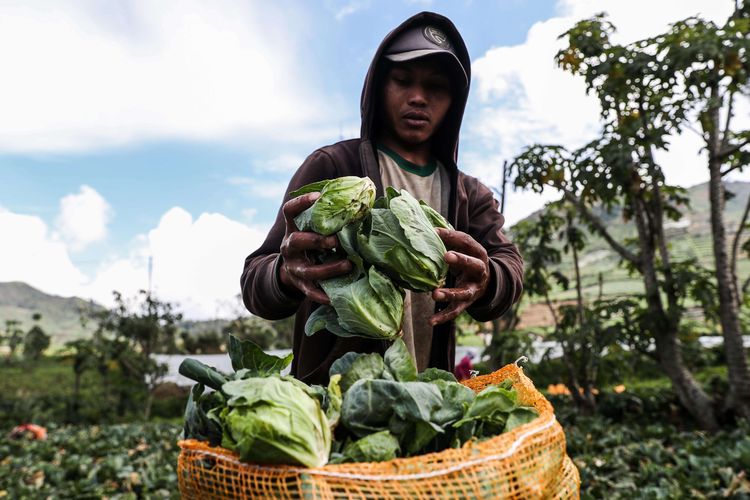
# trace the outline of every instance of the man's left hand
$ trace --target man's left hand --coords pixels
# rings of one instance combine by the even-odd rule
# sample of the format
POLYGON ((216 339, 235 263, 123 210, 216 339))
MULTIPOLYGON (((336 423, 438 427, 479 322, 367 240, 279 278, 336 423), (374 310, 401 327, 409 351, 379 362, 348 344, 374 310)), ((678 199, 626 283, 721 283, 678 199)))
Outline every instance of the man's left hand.
POLYGON ((444 256, 451 272, 456 278, 454 288, 440 288, 432 291, 432 298, 437 302, 448 302, 449 306, 430 317, 430 323, 434 326, 454 319, 474 302, 483 296, 487 288, 490 279, 488 256, 485 248, 469 235, 463 232, 441 228, 437 228, 438 234, 445 244, 449 251, 444 256))

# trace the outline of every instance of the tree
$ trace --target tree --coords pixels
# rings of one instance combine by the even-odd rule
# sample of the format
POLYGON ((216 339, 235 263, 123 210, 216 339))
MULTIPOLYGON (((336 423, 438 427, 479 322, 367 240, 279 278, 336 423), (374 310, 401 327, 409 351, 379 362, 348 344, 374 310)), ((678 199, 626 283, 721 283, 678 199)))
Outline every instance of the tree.
POLYGON ((520 222, 513 228, 515 241, 525 258, 525 292, 529 297, 538 296, 543 298, 552 315, 554 328, 547 338, 557 341, 562 351, 562 361, 565 368, 565 382, 578 408, 586 414, 592 414, 596 408, 594 390, 598 381, 600 361, 606 350, 621 338, 618 319, 625 302, 602 300, 601 296, 592 303, 586 303, 583 297, 579 258, 579 252, 584 249, 586 242, 585 234, 574 222, 575 211, 564 199, 547 205, 537 218, 520 222), (551 300, 550 293, 556 289, 568 290, 571 280, 559 270, 563 252, 571 254, 573 265, 573 281, 577 297, 572 304, 557 305, 551 300), (561 241, 561 245, 555 243, 561 241))
MULTIPOLYGON (((49 347, 51 339, 38 324, 34 324, 26 334, 23 344, 24 357, 29 360, 38 360, 46 349, 49 347)), ((41 315, 36 312, 33 316, 33 320, 36 322, 40 321, 41 315)))
POLYGON ((573 153, 559 146, 532 146, 514 161, 515 185, 540 191, 546 187, 557 189, 591 231, 601 236, 618 255, 624 265, 642 277, 648 313, 644 327, 654 340, 660 366, 669 378, 680 401, 704 428, 714 430, 719 427, 712 400, 696 381, 685 365, 679 339, 680 324, 684 310, 680 300, 683 293, 675 279, 672 259, 664 229, 665 219, 679 220, 687 201, 683 189, 666 184, 660 165, 656 162, 654 152, 668 147, 666 137, 682 128, 687 111, 675 95, 676 78, 669 68, 665 69, 651 39, 624 46, 612 44, 609 37, 615 28, 601 16, 578 23, 562 36, 568 39, 568 46, 557 54, 558 64, 572 73, 583 76, 589 92, 596 94, 600 102, 603 127, 600 137, 573 153), (598 207, 606 211, 616 206, 621 207, 624 218, 635 224, 636 240, 617 240, 593 208, 598 207))
POLYGON ((85 371, 96 366, 97 358, 96 345, 93 339, 78 339, 78 340, 67 342, 65 346, 73 351, 69 356, 72 361, 72 365, 74 373, 74 379, 73 394, 71 406, 71 420, 75 422, 78 420, 80 408, 80 390, 82 377, 85 371))
MULTIPOLYGON (((123 374, 140 385, 146 394, 146 402, 144 406, 144 418, 149 419, 153 398, 153 392, 166 372, 166 367, 155 360, 152 355, 161 352, 176 352, 175 345, 177 326, 182 317, 170 303, 161 301, 145 291, 141 291, 139 305, 134 308, 124 300, 120 293, 114 291, 115 305, 112 309, 92 313, 91 317, 98 325, 94 335, 101 347, 101 356, 97 365, 105 377, 108 369, 108 360, 115 361, 123 374)), ((121 388, 119 402, 119 410, 123 412, 128 388, 121 388)))
POLYGON ((10 362, 13 358, 18 347, 22 345, 24 337, 24 332, 19 326, 21 321, 15 320, 5 320, 5 334, 3 340, 7 343, 8 349, 6 360, 6 362, 10 362))
POLYGON ((230 334, 244 340, 250 340, 257 344, 264 349, 287 349, 292 348, 295 317, 291 316, 281 319, 270 321, 247 313, 239 293, 235 298, 234 318, 222 329, 222 334, 226 340, 230 334))
POLYGON ((653 40, 649 47, 657 50, 664 68, 683 82, 674 89, 675 96, 679 91, 686 95, 673 108, 695 112, 697 123, 693 128, 703 140, 708 156, 710 214, 716 279, 719 301, 719 316, 727 361, 730 390, 725 406, 746 418, 750 418, 750 373, 743 345, 739 309, 741 300, 736 271, 736 253, 743 220, 733 244, 733 258, 730 260, 728 233, 724 216, 726 193, 723 180, 726 175, 750 165, 750 130, 733 130, 734 106, 737 98, 750 96, 750 2, 737 2, 734 13, 723 26, 697 18, 691 18, 677 23, 665 34, 653 40))
POLYGON ((195 333, 191 333, 183 330, 180 335, 184 352, 191 354, 218 354, 223 352, 222 348, 226 346, 224 336, 217 331, 213 330, 208 330, 195 333))
MULTIPOLYGON (((584 76, 589 91, 595 92, 600 100, 606 135, 616 136, 625 143, 618 147, 626 163, 632 163, 630 182, 645 184, 650 189, 639 214, 638 203, 633 204, 635 223, 644 225, 638 236, 654 237, 667 295, 667 314, 674 325, 677 315, 675 286, 661 220, 670 207, 663 202, 662 191, 668 189, 655 159, 655 151, 668 149, 667 136, 687 129, 697 131, 703 140, 708 154, 709 192, 716 281, 719 295, 719 313, 728 365, 730 390, 725 406, 741 416, 750 417, 750 375, 740 333, 738 287, 736 277, 736 259, 729 259, 726 225, 723 217, 725 192, 722 180, 728 173, 744 168, 750 161, 750 130, 738 131, 732 129, 733 107, 737 98, 750 95, 748 76, 750 72, 750 3, 738 0, 733 14, 722 27, 698 18, 690 18, 674 24, 668 32, 627 46, 613 45, 609 39, 614 29, 602 16, 579 23, 566 34, 570 45, 558 54, 558 62, 572 73, 584 76)), ((607 162, 618 161, 610 156, 607 162)), ((640 256, 650 259, 646 252, 640 256)))

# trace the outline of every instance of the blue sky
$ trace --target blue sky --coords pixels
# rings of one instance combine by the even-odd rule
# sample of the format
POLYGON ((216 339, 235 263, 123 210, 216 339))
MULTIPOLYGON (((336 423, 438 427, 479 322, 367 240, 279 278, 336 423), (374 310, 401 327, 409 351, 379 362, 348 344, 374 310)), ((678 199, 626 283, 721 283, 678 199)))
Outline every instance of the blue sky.
MULTIPOLYGON (((332 0, 259 2, 38 2, 0 5, 0 64, 6 69, 0 88, 0 213, 0 229, 16 248, 0 250, 0 281, 22 280, 53 294, 89 296, 105 303, 113 287, 130 294, 147 285, 146 258, 154 257, 154 287, 165 298, 179 303, 188 317, 207 317, 231 314, 243 257, 258 245, 276 213, 286 183, 296 167, 315 147, 358 135, 360 88, 372 54, 385 33, 421 9, 439 12, 452 19, 466 39, 475 76, 463 128, 460 167, 496 187, 501 163, 532 142, 561 142, 575 148, 596 134, 598 109, 594 100, 584 95, 582 83, 553 67, 556 37, 580 18, 608 9, 624 40, 646 36, 679 18, 698 13, 722 19, 732 2, 665 1, 656 8, 640 0, 633 2, 574 0, 336 1, 332 0), (644 21, 638 11, 648 5, 653 16, 644 21)), ((506 207, 507 219, 512 223, 539 207, 554 194, 513 193, 506 207)), ((681 159, 696 157, 695 141, 678 137, 672 162, 686 184, 702 181, 705 175, 697 168, 686 177, 681 159)))
MULTIPOLYGON (((375 49, 384 35, 402 20, 423 9, 419 2, 386 1, 382 2, 362 2, 360 9, 337 20, 335 15, 346 6, 333 2, 286 2, 289 9, 303 7, 310 19, 309 53, 305 55, 312 79, 339 103, 339 108, 328 121, 334 125, 332 132, 318 140, 284 143, 283 130, 278 130, 279 142, 271 145, 233 140, 218 141, 154 140, 117 147, 94 148, 78 152, 0 154, 0 174, 6 181, 0 187, 0 203, 11 210, 41 215, 49 224, 54 221, 60 198, 86 184, 94 188, 118 210, 111 227, 115 245, 127 244, 128 233, 132 235, 151 229, 168 208, 178 205, 193 213, 217 211, 237 220, 245 218, 243 214, 249 207, 257 210, 256 222, 267 223, 274 217, 277 208, 272 197, 261 201, 245 184, 231 183, 232 179, 255 176, 269 183, 284 182, 296 165, 290 163, 287 169, 263 169, 263 163, 283 155, 301 159, 317 146, 356 136, 359 116, 359 100, 363 78, 375 49)), ((428 7, 449 16, 463 32, 472 57, 479 57, 493 46, 521 44, 533 23, 554 14, 554 1, 512 1, 481 2, 482 8, 475 7, 478 2, 450 1, 436 2, 428 7)))

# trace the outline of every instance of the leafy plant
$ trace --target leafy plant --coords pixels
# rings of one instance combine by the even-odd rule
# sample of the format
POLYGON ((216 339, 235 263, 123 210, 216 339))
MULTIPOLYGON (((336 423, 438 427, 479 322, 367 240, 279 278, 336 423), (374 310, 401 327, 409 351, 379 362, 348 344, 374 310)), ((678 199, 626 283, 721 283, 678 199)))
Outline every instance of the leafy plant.
MULTIPOLYGON (((336 431, 337 444, 333 448, 346 450, 349 444, 375 434, 387 432, 399 441, 399 456, 406 456, 460 446, 470 439, 489 437, 506 431, 530 421, 538 415, 534 409, 520 405, 516 393, 509 381, 501 387, 489 387, 477 395, 470 389, 456 382, 455 377, 448 372, 434 368, 418 374, 404 342, 398 338, 385 353, 380 364, 374 359, 379 354, 357 355, 349 353, 333 364, 330 371, 333 376, 342 376, 343 401, 340 424, 336 431)), ((387 455, 393 448, 384 437, 364 442, 374 456, 387 455), (386 446, 387 450, 373 449, 376 443, 386 446)), ((336 455, 337 460, 355 460, 344 451, 343 456, 336 455)))
POLYGON ((433 209, 427 215, 426 205, 421 204, 405 190, 398 192, 392 188, 388 188, 385 197, 378 199, 369 217, 365 219, 357 234, 357 250, 365 261, 383 270, 398 284, 408 289, 418 291, 430 291, 443 285, 446 279, 448 267, 444 259, 446 249, 442 241, 435 231, 435 227, 445 227, 449 224, 433 209))
POLYGON ((321 181, 309 184, 289 194, 294 197, 313 192, 321 192, 320 196, 311 207, 307 209, 295 218, 295 223, 298 229, 304 231, 312 231, 324 235, 330 235, 338 232, 346 225, 361 219, 366 216, 373 204, 376 192, 374 183, 367 177, 344 176, 334 179, 321 181))
POLYGON ((318 307, 309 317, 305 326, 305 334, 310 336, 323 329, 342 337, 355 336, 382 339, 392 339, 400 333, 403 316, 403 308, 404 292, 393 284, 389 278, 374 267, 370 267, 364 275, 358 278, 352 275, 323 281, 320 285, 331 300, 331 304, 318 307))
POLYGON ((222 386, 221 392, 229 398, 219 413, 216 408, 208 412, 209 419, 220 422, 223 431, 222 446, 238 452, 242 460, 264 463, 297 464, 313 467, 325 465, 328 461, 331 443, 331 436, 328 420, 319 403, 305 391, 292 382, 276 376, 266 376, 229 381, 222 386))

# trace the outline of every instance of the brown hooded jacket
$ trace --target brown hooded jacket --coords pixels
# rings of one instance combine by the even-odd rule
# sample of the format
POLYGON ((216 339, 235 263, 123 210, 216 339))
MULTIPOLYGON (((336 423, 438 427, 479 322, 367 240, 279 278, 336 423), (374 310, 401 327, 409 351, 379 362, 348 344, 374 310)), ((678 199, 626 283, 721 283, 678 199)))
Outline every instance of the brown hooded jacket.
MULTIPOLYGON (((491 281, 485 294, 467 310, 477 320, 486 321, 502 315, 520 296, 522 288, 523 264, 520 254, 501 231, 504 219, 490 190, 476 179, 460 171, 456 166, 459 130, 469 90, 468 86, 454 92, 451 107, 441 127, 432 139, 433 153, 446 167, 451 177, 448 218, 455 229, 468 233, 488 251, 491 281)), ((293 347, 292 375, 305 382, 326 384, 331 363, 347 352, 384 352, 389 342, 352 337, 342 338, 323 330, 310 337, 305 336, 304 326, 308 317, 317 306, 300 293, 288 294, 280 284, 278 274, 280 245, 285 233, 285 221, 280 209, 274 224, 262 246, 247 257, 241 279, 242 296, 246 307, 254 314, 267 319, 280 319, 296 313, 293 347)), ((361 138, 344 141, 318 149, 309 156, 291 179, 283 202, 289 201, 289 192, 312 182, 349 175, 368 176, 376 183, 378 197, 384 192, 373 141, 376 137, 378 94, 383 68, 383 50, 395 36, 414 24, 427 23, 443 30, 449 37, 469 79, 470 59, 463 40, 451 21, 438 14, 423 12, 410 18, 387 35, 376 52, 366 77, 361 100, 361 138)), ((455 324, 451 322, 435 326, 429 366, 453 371, 455 357, 455 324)))

